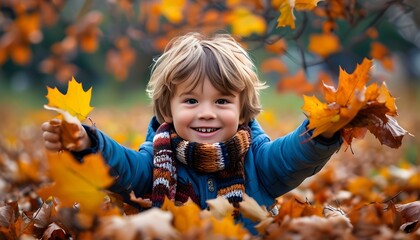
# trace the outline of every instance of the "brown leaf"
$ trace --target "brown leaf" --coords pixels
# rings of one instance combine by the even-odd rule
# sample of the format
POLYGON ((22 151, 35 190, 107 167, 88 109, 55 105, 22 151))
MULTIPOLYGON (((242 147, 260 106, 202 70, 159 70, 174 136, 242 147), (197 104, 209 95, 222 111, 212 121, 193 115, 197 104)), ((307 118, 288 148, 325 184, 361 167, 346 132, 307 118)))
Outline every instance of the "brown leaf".
POLYGON ((50 198, 42 204, 41 208, 38 209, 33 215, 34 226, 38 228, 46 228, 51 222, 51 215, 54 209, 54 201, 50 198))
POLYGON ((0 207, 0 227, 4 227, 7 228, 14 222, 15 218, 15 213, 13 207, 9 205, 5 205, 5 206, 0 207))
POLYGON ((66 231, 55 223, 53 221, 44 232, 42 239, 46 240, 51 239, 65 239, 67 238, 66 233, 66 231))
POLYGON ((405 232, 413 232, 420 228, 420 222, 419 224, 420 216, 420 201, 414 201, 416 202, 412 202, 404 204, 400 204, 396 205, 396 207, 397 211, 401 213, 403 225, 402 224, 401 229, 405 232))

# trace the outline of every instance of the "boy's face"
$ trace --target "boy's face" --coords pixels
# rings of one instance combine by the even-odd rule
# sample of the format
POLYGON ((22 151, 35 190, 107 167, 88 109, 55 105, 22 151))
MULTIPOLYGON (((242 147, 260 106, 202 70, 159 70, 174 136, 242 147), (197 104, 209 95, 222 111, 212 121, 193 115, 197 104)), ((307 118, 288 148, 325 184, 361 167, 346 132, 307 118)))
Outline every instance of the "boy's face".
POLYGON ((173 97, 170 102, 172 115, 164 118, 166 122, 173 123, 176 131, 179 136, 184 139, 192 142, 205 143, 209 143, 222 142, 232 137, 237 131, 240 121, 240 98, 239 93, 233 93, 233 95, 227 95, 220 92, 213 86, 208 78, 205 78, 203 84, 199 84, 193 89, 189 91, 190 88, 189 83, 185 82, 177 86, 173 97))

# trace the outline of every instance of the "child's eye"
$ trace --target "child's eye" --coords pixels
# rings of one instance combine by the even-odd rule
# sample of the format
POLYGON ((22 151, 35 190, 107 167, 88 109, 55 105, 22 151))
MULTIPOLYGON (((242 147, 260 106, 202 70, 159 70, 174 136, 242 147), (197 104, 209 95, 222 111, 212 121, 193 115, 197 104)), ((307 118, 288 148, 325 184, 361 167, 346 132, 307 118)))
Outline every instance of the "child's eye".
POLYGON ((228 100, 224 99, 218 99, 217 101, 216 99, 216 104, 227 104, 228 102, 228 100))
POLYGON ((191 104, 195 104, 199 102, 195 99, 188 99, 184 101, 186 102, 184 103, 191 104))

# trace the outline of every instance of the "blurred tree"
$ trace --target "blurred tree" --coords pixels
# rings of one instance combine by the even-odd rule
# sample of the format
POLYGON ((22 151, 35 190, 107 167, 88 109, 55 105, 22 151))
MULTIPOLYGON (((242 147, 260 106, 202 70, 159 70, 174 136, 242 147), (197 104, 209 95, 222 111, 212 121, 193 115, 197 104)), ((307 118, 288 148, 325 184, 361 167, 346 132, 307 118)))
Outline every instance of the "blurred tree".
POLYGON ((47 84, 57 86, 70 80, 73 75, 87 86, 104 83, 124 86, 128 89, 140 85, 144 85, 147 80, 152 59, 160 53, 171 38, 189 31, 199 31, 206 34, 223 31, 231 33, 240 41, 245 44, 261 65, 267 61, 275 66, 265 65, 263 72, 276 74, 275 81, 279 81, 278 90, 282 89, 281 79, 290 79, 299 69, 303 69, 303 76, 311 87, 304 91, 316 91, 319 81, 327 81, 326 76, 335 79, 339 65, 348 71, 353 71, 356 64, 366 57, 374 58, 387 70, 392 71, 394 67, 393 58, 396 52, 405 54, 419 48, 418 14, 413 14, 419 1, 411 0, 250 0, 245 1, 233 0, 110 0, 106 1, 94 0, 1 0, 0 5, 0 87, 18 90, 33 89, 47 84))

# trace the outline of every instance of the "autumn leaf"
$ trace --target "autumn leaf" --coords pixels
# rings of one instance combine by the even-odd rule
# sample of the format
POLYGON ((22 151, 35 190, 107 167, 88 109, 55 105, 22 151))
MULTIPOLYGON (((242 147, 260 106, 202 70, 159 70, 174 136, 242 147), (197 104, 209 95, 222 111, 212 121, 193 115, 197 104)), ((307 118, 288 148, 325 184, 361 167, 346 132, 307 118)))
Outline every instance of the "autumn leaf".
POLYGON ((390 71, 394 70, 394 66, 392 58, 390 54, 390 52, 386 47, 386 46, 378 42, 375 41, 371 43, 371 47, 370 54, 372 58, 376 59, 381 63, 384 68, 385 69, 390 71))
POLYGON ((179 234, 171 224, 172 214, 157 208, 153 208, 135 215, 125 216, 119 216, 101 217, 99 220, 99 225, 94 235, 94 239, 167 239, 179 239, 179 234))
POLYGON ((192 230, 196 229, 200 229, 203 225, 202 221, 199 214, 201 210, 192 200, 189 200, 181 206, 177 206, 171 201, 166 197, 165 198, 164 202, 161 208, 162 210, 166 210, 171 212, 173 216, 173 225, 178 231, 182 233, 186 233, 192 230))
POLYGON ((162 1, 159 7, 160 13, 167 18, 170 22, 175 23, 179 23, 182 21, 183 17, 183 10, 186 4, 186 0, 162 0, 162 1))
POLYGON ((64 148, 64 149, 73 150, 77 148, 80 144, 79 141, 81 141, 84 135, 80 121, 75 117, 71 115, 66 111, 60 109, 47 106, 43 107, 48 110, 52 110, 60 113, 64 121, 57 119, 52 119, 48 122, 53 126, 59 126, 61 130, 60 140, 64 148))
POLYGON ((44 199, 53 196, 58 198, 61 206, 66 207, 71 207, 76 203, 80 203, 80 212, 92 215, 97 213, 104 200, 106 194, 104 191, 113 181, 108 172, 109 168, 99 154, 91 154, 83 158, 83 163, 78 163, 69 152, 64 151, 59 153, 48 153, 49 176, 53 182, 51 186, 46 186, 38 190, 38 194, 44 199))
POLYGON ((277 58, 270 58, 266 60, 261 64, 261 70, 263 73, 267 73, 274 72, 279 74, 283 74, 288 72, 287 66, 286 65, 281 59, 277 58))
POLYGON ((281 38, 270 44, 268 44, 268 43, 264 45, 266 50, 269 52, 281 55, 284 54, 287 49, 287 43, 285 39, 283 38, 281 38))
POLYGON ((234 216, 227 216, 220 220, 219 220, 213 217, 210 218, 212 225, 212 234, 213 232, 215 238, 217 238, 224 237, 221 239, 244 239, 249 238, 249 232, 240 224, 235 224, 233 217, 234 216))
POLYGON ((280 0, 275 2, 278 2, 273 4, 273 5, 279 9, 280 15, 277 21, 278 22, 277 27, 282 27, 289 26, 291 29, 295 29, 295 19, 294 12, 293 14, 294 9, 302 11, 309 10, 311 10, 315 8, 320 0, 280 0))
POLYGON ((244 194, 243 201, 239 203, 239 209, 240 211, 244 216, 245 217, 257 222, 260 222, 264 220, 270 216, 270 215, 266 209, 265 206, 259 206, 257 202, 251 197, 246 194, 244 194))
POLYGON ((245 7, 236 7, 233 11, 230 16, 232 29, 232 34, 245 37, 250 36, 253 34, 263 34, 266 30, 266 24, 264 18, 260 16, 254 14, 245 7))
POLYGON ((277 27, 283 27, 288 26, 292 29, 295 29, 295 17, 293 11, 293 6, 288 2, 290 1, 283 1, 279 8, 280 15, 277 21, 277 27))
POLYGON ((415 201, 409 203, 396 205, 396 209, 401 215, 403 223, 401 226, 401 230, 405 232, 413 232, 420 228, 420 201, 415 201))
POLYGON ((57 108, 66 111, 71 115, 77 117, 81 121, 87 118, 88 114, 90 113, 93 108, 90 105, 92 87, 85 91, 83 89, 82 84, 77 82, 73 77, 68 83, 68 88, 66 94, 61 93, 57 88, 53 88, 47 87, 48 92, 46 96, 49 102, 48 102, 47 106, 57 108))
POLYGON ((340 39, 335 34, 331 33, 323 33, 321 34, 313 34, 310 36, 308 48, 309 51, 318 55, 324 58, 327 57, 332 54, 338 52, 341 48, 340 43, 340 39))
POLYGON ((289 75, 285 76, 278 82, 276 87, 278 92, 285 92, 289 91, 294 92, 297 94, 306 94, 314 91, 314 85, 307 80, 306 78, 303 70, 299 70, 293 75, 289 75))
MULTIPOLYGON (((340 69, 338 88, 324 84, 324 98, 327 102, 322 102, 316 97, 304 96, 304 104, 302 108, 306 113, 309 119, 308 129, 313 131, 312 138, 313 138, 325 132, 335 132, 344 129, 345 134, 344 139, 351 141, 353 137, 360 136, 360 130, 356 131, 354 136, 351 130, 354 127, 367 129, 378 138, 381 143, 393 148, 398 148, 401 144, 403 136, 408 132, 398 125, 397 121, 392 116, 397 115, 395 101, 384 84, 380 86, 375 83, 367 87, 366 86, 370 78, 369 72, 372 65, 372 60, 364 59, 362 63, 358 65, 353 73, 349 74, 342 69, 340 69)), ((350 146, 351 142, 347 142, 350 146)))

